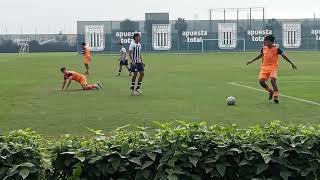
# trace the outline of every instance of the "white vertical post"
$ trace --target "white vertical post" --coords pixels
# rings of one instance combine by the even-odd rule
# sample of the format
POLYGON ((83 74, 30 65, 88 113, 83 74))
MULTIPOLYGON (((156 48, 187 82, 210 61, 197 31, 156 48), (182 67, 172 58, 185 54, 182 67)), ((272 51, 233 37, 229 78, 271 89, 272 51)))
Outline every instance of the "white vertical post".
POLYGON ((204 53, 204 40, 202 40, 202 53, 204 53))

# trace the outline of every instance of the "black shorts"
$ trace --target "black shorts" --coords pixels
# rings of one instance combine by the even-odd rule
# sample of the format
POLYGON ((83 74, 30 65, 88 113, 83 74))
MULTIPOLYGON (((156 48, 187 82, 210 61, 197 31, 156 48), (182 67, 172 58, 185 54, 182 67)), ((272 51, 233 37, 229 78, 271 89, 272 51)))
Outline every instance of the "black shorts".
POLYGON ((128 66, 128 60, 120 60, 120 65, 123 66, 128 66))
POLYGON ((144 72, 144 64, 142 63, 137 63, 133 65, 131 65, 130 70, 132 72, 144 72))

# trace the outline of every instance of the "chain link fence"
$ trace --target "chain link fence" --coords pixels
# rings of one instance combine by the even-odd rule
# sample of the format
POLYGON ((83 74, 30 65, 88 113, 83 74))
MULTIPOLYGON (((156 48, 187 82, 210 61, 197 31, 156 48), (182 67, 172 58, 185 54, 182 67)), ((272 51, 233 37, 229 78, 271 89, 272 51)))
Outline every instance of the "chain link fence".
POLYGON ((77 22, 77 34, 40 34, 0 35, 0 52, 19 52, 20 44, 28 44, 31 52, 78 52, 82 51, 80 46, 81 42, 86 42, 90 47, 93 52, 107 54, 119 52, 118 42, 123 43, 127 49, 131 41, 134 33, 141 33, 142 37, 142 43, 144 51, 150 53, 154 52, 158 53, 162 52, 167 53, 195 53, 218 52, 239 52, 256 51, 261 48, 265 36, 272 34, 275 36, 280 47, 286 50, 301 51, 316 51, 320 50, 320 19, 301 19, 279 20, 274 19, 264 20, 240 20, 187 20, 181 19, 168 21, 162 20, 133 21, 128 19, 123 21, 81 21, 77 22))

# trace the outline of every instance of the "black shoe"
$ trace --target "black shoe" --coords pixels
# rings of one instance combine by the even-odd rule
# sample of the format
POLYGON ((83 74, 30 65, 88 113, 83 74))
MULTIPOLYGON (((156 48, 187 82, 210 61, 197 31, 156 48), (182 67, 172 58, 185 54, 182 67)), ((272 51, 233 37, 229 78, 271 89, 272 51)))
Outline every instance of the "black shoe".
POLYGON ((275 104, 279 104, 279 99, 276 95, 274 98, 274 100, 275 104))
POLYGON ((272 100, 274 92, 274 91, 271 90, 269 93, 269 100, 272 100))

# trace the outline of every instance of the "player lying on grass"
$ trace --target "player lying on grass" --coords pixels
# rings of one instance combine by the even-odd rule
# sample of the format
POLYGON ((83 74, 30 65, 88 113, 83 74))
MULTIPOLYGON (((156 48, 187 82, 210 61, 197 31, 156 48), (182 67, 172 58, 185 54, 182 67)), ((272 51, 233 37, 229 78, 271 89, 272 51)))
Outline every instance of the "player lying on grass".
POLYGON ((60 90, 63 91, 69 90, 68 89, 72 81, 75 81, 79 83, 83 89, 84 90, 98 90, 102 89, 102 86, 100 82, 98 82, 94 84, 88 84, 85 75, 78 73, 74 71, 70 71, 68 70, 64 67, 62 67, 61 70, 64 76, 64 79, 62 87, 60 90))
POLYGON ((247 62, 247 66, 248 65, 252 63, 261 58, 262 58, 262 63, 259 78, 259 82, 262 87, 269 93, 269 99, 270 101, 273 97, 275 103, 278 104, 279 102, 279 91, 277 83, 277 76, 279 64, 279 55, 281 55, 286 61, 290 63, 293 69, 296 70, 297 68, 289 59, 284 53, 284 52, 275 45, 275 37, 271 35, 265 37, 264 43, 264 47, 261 50, 261 51, 260 55, 255 58, 251 61, 247 62), (269 87, 266 82, 270 77, 271 81, 271 82, 273 89, 269 88, 269 87))
POLYGON ((83 54, 85 69, 86 70, 85 73, 87 75, 89 75, 90 71, 89 73, 89 65, 91 61, 91 55, 90 48, 86 45, 87 44, 83 42, 82 44, 81 42, 81 46, 83 50, 82 54, 83 54))
POLYGON ((134 89, 139 95, 142 94, 141 88, 143 77, 144 79, 144 64, 141 55, 141 51, 142 47, 140 43, 141 39, 141 35, 139 33, 135 33, 133 37, 134 41, 130 44, 129 49, 129 55, 131 62, 131 66, 130 71, 133 72, 133 75, 131 83, 130 90, 131 95, 134 95, 134 89), (135 87, 136 79, 138 75, 139 72, 138 84, 137 85, 135 90, 135 87))
POLYGON ((121 76, 120 75, 122 71, 122 67, 124 66, 128 69, 129 73, 129 77, 130 76, 132 75, 130 70, 128 66, 128 62, 126 49, 121 42, 120 44, 119 42, 119 47, 121 48, 120 52, 119 67, 119 71, 117 75, 117 76, 121 76))

